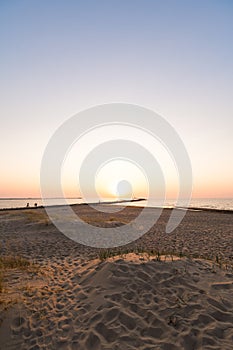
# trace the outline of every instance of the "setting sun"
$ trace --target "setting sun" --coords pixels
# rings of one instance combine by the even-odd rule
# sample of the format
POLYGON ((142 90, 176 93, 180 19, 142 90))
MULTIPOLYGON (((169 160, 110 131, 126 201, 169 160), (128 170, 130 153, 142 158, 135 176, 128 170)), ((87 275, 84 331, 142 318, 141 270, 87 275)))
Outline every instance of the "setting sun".
POLYGON ((111 198, 131 198, 138 197, 143 195, 146 196, 148 192, 148 186, 146 176, 140 168, 131 162, 127 160, 114 160, 109 162, 99 169, 96 175, 96 181, 95 183, 97 192, 102 199, 107 197, 111 198))

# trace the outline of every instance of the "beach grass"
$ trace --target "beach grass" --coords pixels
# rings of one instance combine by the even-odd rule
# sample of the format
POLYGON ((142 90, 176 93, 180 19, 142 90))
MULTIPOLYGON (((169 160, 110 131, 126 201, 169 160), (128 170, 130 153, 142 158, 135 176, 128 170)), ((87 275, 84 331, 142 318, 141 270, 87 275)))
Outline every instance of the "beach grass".
POLYGON ((48 216, 45 211, 43 211, 36 209, 32 209, 34 210, 26 210, 25 209, 24 214, 29 221, 31 222, 38 223, 42 224, 49 225, 50 221, 48 216))
POLYGON ((4 279, 6 271, 13 270, 17 270, 29 272, 35 272, 38 270, 38 266, 34 263, 31 261, 20 256, 16 256, 8 255, 9 256, 4 256, 0 257, 0 293, 3 292, 4 288, 4 279))
POLYGON ((17 268, 24 269, 30 266, 31 264, 32 263, 28 260, 24 258, 15 256, 2 256, 4 257, 0 257, 0 270, 6 269, 10 269, 17 268))
POLYGON ((98 254, 98 258, 102 261, 109 259, 107 258, 112 258, 118 256, 122 258, 122 259, 128 255, 129 254, 134 254, 138 256, 141 260, 145 260, 147 261, 151 260, 160 261, 165 261, 168 259, 172 261, 174 261, 172 260, 179 257, 177 255, 176 257, 173 253, 161 252, 158 250, 141 248, 139 247, 140 248, 124 249, 115 250, 111 249, 101 249, 98 254))

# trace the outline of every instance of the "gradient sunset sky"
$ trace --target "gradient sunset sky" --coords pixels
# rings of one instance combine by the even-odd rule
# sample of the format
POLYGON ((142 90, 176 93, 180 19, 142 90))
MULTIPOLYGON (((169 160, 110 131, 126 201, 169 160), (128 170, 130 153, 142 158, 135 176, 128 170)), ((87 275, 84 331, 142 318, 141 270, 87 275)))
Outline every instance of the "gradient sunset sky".
MULTIPOLYGON (((0 33, 1 53, 0 57, 1 135, 1 154, 0 197, 40 197, 40 164, 45 147, 56 129, 67 119, 80 111, 95 105, 114 102, 122 102, 140 105, 153 110, 165 118, 176 130, 184 142, 192 163, 194 182, 193 197, 233 197, 233 0, 197 0, 193 1, 169 0, 139 0, 47 1, 43 0, 25 1, 13 1, 0 1, 0 33)), ((67 173, 68 194, 75 196, 67 173)), ((174 194, 171 187, 169 195, 174 194)))

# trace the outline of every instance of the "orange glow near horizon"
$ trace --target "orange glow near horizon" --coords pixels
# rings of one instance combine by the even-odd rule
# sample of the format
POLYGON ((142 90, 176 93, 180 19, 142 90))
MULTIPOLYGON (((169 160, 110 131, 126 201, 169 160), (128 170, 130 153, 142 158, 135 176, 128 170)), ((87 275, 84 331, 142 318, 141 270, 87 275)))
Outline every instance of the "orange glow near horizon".
MULTIPOLYGON (((19 184, 14 186, 11 184, 5 184, 1 189, 0 194, 0 198, 40 198, 41 196, 39 186, 35 187, 28 186, 24 184, 19 184)), ((203 187, 194 187, 193 189, 192 198, 196 199, 201 198, 233 198, 233 192, 224 186, 216 188, 217 187, 207 187, 203 188, 203 187)), ((75 187, 73 188, 68 185, 63 191, 65 197, 70 198, 75 198, 80 197, 80 194, 75 187)), ((166 197, 169 199, 176 199, 178 190, 174 189, 167 189, 167 193, 166 197)), ((111 193, 107 190, 105 191, 102 187, 101 192, 101 197, 106 198, 111 198, 115 199, 116 195, 111 193)), ((146 198, 146 193, 142 191, 138 190, 135 197, 141 197, 146 198)))
MULTIPOLYGON (((15 198, 32 197, 36 198, 41 197, 39 179, 34 177, 33 181, 27 178, 17 177, 19 178, 5 177, 1 179, 0 198, 15 198)), ((232 184, 227 181, 224 183, 219 180, 208 181, 207 179, 200 181, 194 180, 192 198, 233 198, 233 191, 232 184)), ((112 181, 106 182, 104 176, 102 176, 102 182, 99 177, 98 193, 102 198, 116 198, 116 194, 115 190, 117 182, 113 176, 112 181)), ((63 184, 63 192, 66 197, 80 197, 79 187, 71 181, 66 180, 63 184)), ((170 199, 177 198, 178 192, 178 184, 170 181, 168 181, 166 189, 166 197, 170 199)), ((146 184, 144 180, 144 182, 136 181, 134 191, 134 197, 147 197, 146 184)), ((123 178, 119 177, 119 181, 123 178)), ((106 171, 105 178, 107 175, 106 171)))
MULTIPOLYGON (((6 179, 1 179, 0 198, 25 198, 23 197, 39 198, 41 197, 40 188, 39 182, 33 181, 28 181, 28 179, 18 179, 17 184, 15 182, 12 178, 6 179)), ((213 180, 210 182, 206 180, 206 181, 201 184, 194 182, 192 198, 233 198, 233 190, 226 181, 225 185, 219 181, 215 181, 213 180)), ((117 197, 116 192, 114 192, 114 188, 117 184, 112 181, 112 188, 107 185, 103 182, 98 190, 98 194, 103 198, 113 198, 113 199, 117 197)), ((63 184, 63 191, 65 197, 80 197, 80 193, 77 186, 76 186, 68 181, 63 184)), ((178 186, 175 184, 168 183, 166 189, 166 197, 170 199, 177 198, 178 192, 178 186)), ((145 191, 145 184, 141 187, 139 182, 134 190, 134 197, 141 197, 145 198, 147 195, 147 191, 145 191)))
MULTIPOLYGON (((36 198, 41 197, 39 179, 35 177, 31 180, 28 178, 21 176, 16 177, 11 176, 7 177, 6 175, 1 178, 0 198, 20 198, 27 197, 36 198)), ((233 198, 233 189, 231 184, 228 179, 224 182, 219 179, 213 179, 209 182, 208 179, 196 180, 194 179, 192 198, 233 198)), ((101 198, 110 198, 114 199, 117 198, 116 187, 118 182, 127 178, 126 174, 129 169, 127 167, 125 173, 116 173, 116 164, 109 173, 109 169, 103 170, 100 172, 99 181, 97 176, 96 182, 97 192, 101 198)), ((143 175, 139 173, 136 175, 128 176, 129 183, 134 184, 133 192, 133 196, 147 198, 147 185, 145 179, 143 181, 143 175)), ((69 178, 63 182, 63 190, 65 198, 72 197, 76 198, 81 196, 79 189, 77 184, 69 180, 69 178)), ((177 198, 179 189, 176 181, 168 181, 166 188, 166 198, 171 199, 177 198)), ((132 173, 132 165, 131 168, 132 173)))

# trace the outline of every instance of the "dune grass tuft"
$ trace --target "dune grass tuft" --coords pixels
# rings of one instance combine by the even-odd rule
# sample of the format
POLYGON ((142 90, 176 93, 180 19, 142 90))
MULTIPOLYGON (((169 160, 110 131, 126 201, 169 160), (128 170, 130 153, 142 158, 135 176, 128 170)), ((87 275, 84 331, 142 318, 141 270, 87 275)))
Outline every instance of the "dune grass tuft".
POLYGON ((23 269, 30 266, 31 264, 32 263, 28 260, 21 257, 13 256, 3 256, 5 257, 0 257, 0 270, 5 269, 10 268, 8 269, 18 268, 23 269))
POLYGON ((3 287, 5 271, 8 270, 15 269, 28 271, 32 271, 34 272, 38 270, 38 266, 29 260, 26 259, 22 257, 16 256, 3 256, 1 257, 0 258, 0 294, 3 290, 3 287))
POLYGON ((25 210, 24 213, 27 218, 30 222, 34 222, 42 224, 49 225, 50 221, 48 216, 45 211, 40 210, 36 209, 31 209, 33 210, 25 210))

